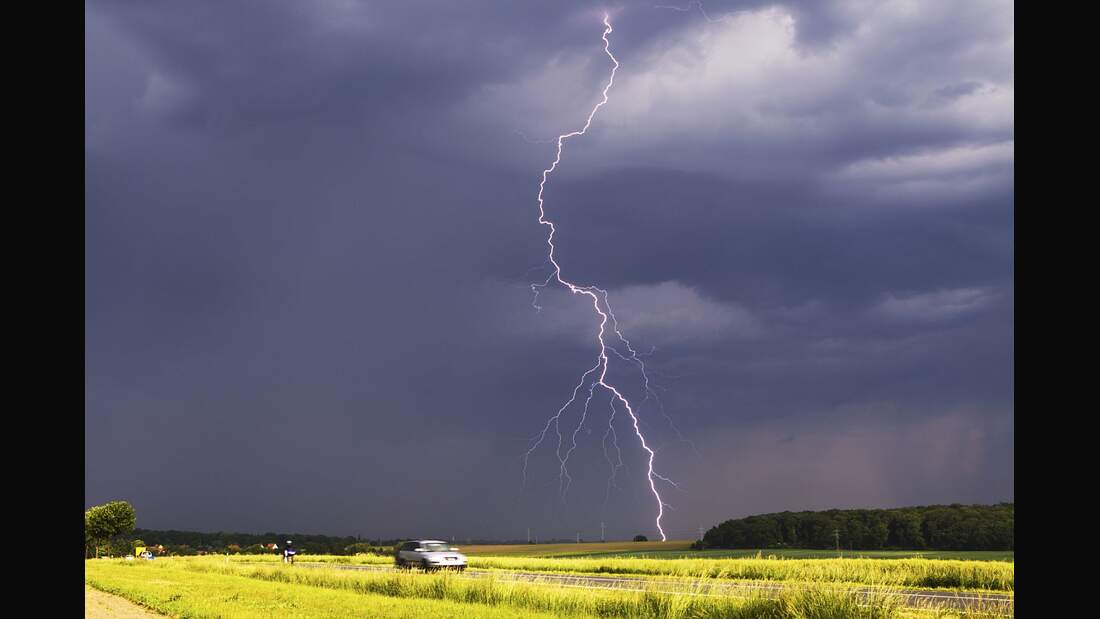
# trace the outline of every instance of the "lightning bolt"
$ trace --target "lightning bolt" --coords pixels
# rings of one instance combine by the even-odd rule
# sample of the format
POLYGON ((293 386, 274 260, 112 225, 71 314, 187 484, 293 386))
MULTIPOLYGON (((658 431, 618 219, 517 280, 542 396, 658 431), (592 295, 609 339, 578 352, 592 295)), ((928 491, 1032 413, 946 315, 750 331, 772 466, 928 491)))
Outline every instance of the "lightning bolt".
POLYGON ((614 406, 614 400, 610 398, 609 403, 610 413, 608 421, 608 428, 604 435, 601 443, 604 451, 605 458, 609 464, 610 470, 604 504, 605 509, 610 499, 612 488, 618 488, 616 481, 618 469, 625 467, 614 426, 614 422, 616 414, 616 410, 614 406), (614 446, 617 453, 617 461, 612 461, 607 448, 607 441, 608 435, 612 437, 614 446))
MULTIPOLYGON (((564 278, 561 267, 556 259, 554 240, 556 229, 554 222, 546 216, 544 194, 546 183, 561 161, 565 141, 585 134, 599 109, 609 101, 608 95, 620 64, 611 51, 608 36, 613 30, 606 13, 603 19, 605 29, 602 37, 605 52, 613 64, 608 81, 602 92, 602 98, 591 110, 582 128, 557 136, 556 156, 549 168, 543 170, 538 193, 539 223, 549 228, 547 239, 549 263, 553 269, 545 281, 531 286, 534 295, 533 306, 539 311, 538 296, 540 290, 556 282, 573 294, 588 297, 599 320, 599 326, 596 338, 599 350, 595 364, 582 374, 570 397, 547 422, 524 457, 524 485, 526 485, 528 458, 543 442, 552 425, 558 437, 557 455, 560 463, 560 489, 563 499, 572 480, 568 473, 567 462, 576 447, 576 437, 587 418, 590 404, 598 387, 610 393, 612 417, 609 421, 610 434, 614 437, 613 423, 616 404, 627 413, 642 449, 648 454, 647 477, 650 489, 657 503, 656 526, 663 542, 667 539, 661 523, 666 505, 658 491, 656 479, 675 485, 671 480, 656 473, 654 469, 655 452, 648 444, 641 430, 634 407, 621 390, 607 381, 609 350, 622 359, 638 366, 644 379, 647 398, 651 392, 643 361, 622 333, 610 304, 607 291, 594 285, 580 285, 564 278), (560 424, 562 414, 575 403, 581 390, 587 385, 588 390, 580 420, 572 436, 572 443, 562 456, 563 439, 560 424), (609 329, 625 347, 627 354, 621 353, 604 341, 609 329)), ((613 481, 617 467, 613 465, 609 488, 613 481)), ((615 448, 619 447, 615 436, 615 448)))

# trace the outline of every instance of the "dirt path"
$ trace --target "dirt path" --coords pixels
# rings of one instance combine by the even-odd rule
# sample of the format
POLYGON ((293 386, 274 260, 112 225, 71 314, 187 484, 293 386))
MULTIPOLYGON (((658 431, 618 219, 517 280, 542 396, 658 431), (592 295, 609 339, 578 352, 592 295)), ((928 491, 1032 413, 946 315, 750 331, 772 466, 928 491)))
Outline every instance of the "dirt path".
POLYGON ((85 619, 92 619, 109 618, 144 619, 154 617, 159 618, 163 616, 150 611, 121 597, 100 591, 86 584, 85 589, 85 619))

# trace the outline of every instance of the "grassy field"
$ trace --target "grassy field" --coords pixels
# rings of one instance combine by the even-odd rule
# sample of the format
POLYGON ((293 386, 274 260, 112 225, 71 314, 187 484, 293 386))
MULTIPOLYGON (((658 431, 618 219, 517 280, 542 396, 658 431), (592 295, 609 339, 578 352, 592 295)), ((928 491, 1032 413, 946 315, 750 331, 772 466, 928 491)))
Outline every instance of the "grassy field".
MULTIPOLYGON (((1014 591, 1014 562, 908 558, 887 560, 858 558, 824 559, 740 558, 675 559, 620 557, 546 557, 471 555, 468 562, 472 568, 493 570, 535 572, 552 574, 615 575, 656 578, 709 579, 798 583, 821 583, 919 589, 944 589, 1009 593, 1014 591)), ((390 565, 391 557, 371 555, 343 556, 309 555, 300 557, 303 561, 351 564, 390 565)), ((271 556, 234 556, 236 562, 276 562, 279 558, 271 556)))
POLYGON ((749 597, 741 598, 644 592, 589 590, 441 574, 367 572, 282 565, 274 562, 228 563, 222 557, 164 558, 154 562, 109 560, 90 560, 85 563, 85 582, 98 589, 115 594, 162 613, 183 617, 266 617, 275 616, 320 617, 592 617, 671 618, 704 617, 780 619, 845 617, 886 619, 931 616, 950 617, 958 615, 949 611, 922 611, 900 608, 896 599, 884 596, 865 599, 840 590, 811 585, 791 589, 778 598, 749 597))
MULTIPOLYGON (((85 582, 97 589, 123 597, 159 613, 180 617, 216 617, 267 618, 279 616, 310 617, 428 617, 504 619, 516 616, 512 609, 434 599, 414 599, 245 578, 237 575, 198 571, 166 560, 154 566, 147 563, 94 560, 86 562, 85 582)), ((526 616, 550 619, 556 614, 525 612, 526 616)))
POLYGON ((476 557, 470 557, 471 567, 517 571, 658 576, 686 578, 859 584, 863 585, 916 588, 944 588, 964 590, 1005 592, 1014 590, 1014 564, 1005 562, 989 562, 921 559, 899 559, 887 561, 876 559, 779 559, 757 558, 731 559, 704 559, 578 558, 476 557))

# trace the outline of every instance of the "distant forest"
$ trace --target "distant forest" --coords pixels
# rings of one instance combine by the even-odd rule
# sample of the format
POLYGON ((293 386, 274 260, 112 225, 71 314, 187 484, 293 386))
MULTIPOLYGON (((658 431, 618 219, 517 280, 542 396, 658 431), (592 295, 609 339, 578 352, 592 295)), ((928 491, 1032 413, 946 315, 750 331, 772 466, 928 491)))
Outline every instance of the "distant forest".
POLYGON ((839 547, 844 550, 917 549, 958 550, 1014 550, 1014 503, 1000 503, 995 505, 939 505, 884 509, 859 509, 771 513, 726 521, 710 529, 694 547, 727 549, 808 548, 825 549, 839 547))

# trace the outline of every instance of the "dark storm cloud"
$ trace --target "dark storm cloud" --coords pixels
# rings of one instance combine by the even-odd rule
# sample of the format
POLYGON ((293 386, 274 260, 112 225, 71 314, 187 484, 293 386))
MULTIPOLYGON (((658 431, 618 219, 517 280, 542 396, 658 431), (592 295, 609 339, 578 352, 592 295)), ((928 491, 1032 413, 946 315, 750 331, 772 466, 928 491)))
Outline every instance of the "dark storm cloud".
MULTIPOLYGON (((522 489, 522 452, 593 360, 593 316, 577 299, 551 290, 536 313, 527 284, 545 276, 545 241, 534 202, 540 170, 553 158, 553 144, 535 142, 577 125, 597 99, 610 67, 600 42, 602 8, 588 3, 90 3, 86 10, 86 500, 130 497, 138 508, 139 526, 520 538, 528 524, 546 535, 570 536, 606 520, 613 536, 652 531, 652 502, 637 472, 642 464, 628 425, 617 428, 628 466, 609 495, 603 450, 608 402, 597 402, 580 439, 568 502, 557 499, 557 459, 545 447, 531 459, 529 485, 522 489)), ((679 537, 703 523, 760 510, 1012 499, 1013 225, 1012 8, 1002 3, 707 3, 707 16, 635 3, 612 8, 612 49, 622 64, 611 99, 586 137, 571 142, 545 196, 558 227, 558 256, 569 277, 605 286, 638 350, 646 351, 660 402, 688 442, 680 439, 655 399, 640 405, 643 428, 652 435, 662 469, 682 484, 665 525, 679 537)), ((613 375, 641 398, 638 378, 619 366, 613 375)))

